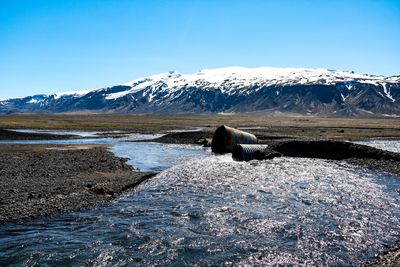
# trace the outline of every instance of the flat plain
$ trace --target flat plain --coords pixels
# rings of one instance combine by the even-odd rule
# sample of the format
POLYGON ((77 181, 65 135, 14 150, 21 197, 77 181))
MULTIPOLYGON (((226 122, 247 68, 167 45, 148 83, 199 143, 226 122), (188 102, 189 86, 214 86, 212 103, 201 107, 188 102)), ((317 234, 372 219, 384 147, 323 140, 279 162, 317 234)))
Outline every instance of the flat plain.
POLYGON ((400 118, 367 119, 305 117, 275 117, 256 115, 245 115, 241 114, 227 115, 141 115, 119 114, 106 115, 94 114, 79 115, 75 114, 41 115, 23 115, 0 115, 0 129, 31 129, 64 130, 107 131, 126 131, 151 133, 158 132, 165 132, 171 130, 202 128, 211 131, 222 124, 249 130, 257 134, 272 138, 293 137, 326 138, 344 140, 381 139, 400 139, 400 118))

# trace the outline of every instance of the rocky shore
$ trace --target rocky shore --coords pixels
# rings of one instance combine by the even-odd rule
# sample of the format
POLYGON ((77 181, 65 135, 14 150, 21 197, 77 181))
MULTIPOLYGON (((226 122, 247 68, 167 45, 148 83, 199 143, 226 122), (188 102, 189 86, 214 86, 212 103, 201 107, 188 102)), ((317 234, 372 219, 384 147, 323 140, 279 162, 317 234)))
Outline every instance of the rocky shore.
POLYGON ((48 215, 57 212, 62 212, 81 209, 111 199, 126 190, 132 188, 154 175, 153 174, 137 172, 130 166, 126 164, 124 159, 115 157, 105 146, 84 146, 74 145, 70 146, 50 145, 0 145, 0 223, 20 220, 37 216, 48 215))

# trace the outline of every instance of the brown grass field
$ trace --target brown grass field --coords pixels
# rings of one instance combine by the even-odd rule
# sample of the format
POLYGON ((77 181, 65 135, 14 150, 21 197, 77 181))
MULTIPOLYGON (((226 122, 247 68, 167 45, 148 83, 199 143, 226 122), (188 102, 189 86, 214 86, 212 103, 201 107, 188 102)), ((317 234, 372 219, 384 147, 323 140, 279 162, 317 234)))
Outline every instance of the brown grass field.
POLYGON ((33 115, 0 115, 0 128, 11 129, 31 129, 109 131, 117 130, 141 132, 150 132, 197 128, 199 127, 212 130, 223 124, 240 128, 248 129, 253 132, 267 136, 274 137, 288 136, 291 137, 308 137, 342 139, 348 139, 352 140, 373 138, 400 139, 400 119, 348 119, 328 118, 306 117, 277 117, 246 115, 136 115, 102 115, 98 114, 82 115, 69 114, 51 115, 33 115))

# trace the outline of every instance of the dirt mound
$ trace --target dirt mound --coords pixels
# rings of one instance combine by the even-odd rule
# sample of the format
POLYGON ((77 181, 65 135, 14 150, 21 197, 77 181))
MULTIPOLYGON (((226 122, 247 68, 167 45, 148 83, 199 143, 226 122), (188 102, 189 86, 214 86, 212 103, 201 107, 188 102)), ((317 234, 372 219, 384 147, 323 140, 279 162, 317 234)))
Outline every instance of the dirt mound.
POLYGON ((295 157, 300 157, 317 158, 339 160, 347 159, 351 158, 366 159, 389 160, 393 160, 400 161, 400 154, 379 149, 364 145, 356 144, 348 142, 325 140, 318 140, 314 141, 310 140, 293 140, 289 141, 282 141, 271 144, 270 148, 286 156, 295 157))
POLYGON ((81 209, 93 204, 110 199, 125 190, 133 187, 152 176, 152 174, 135 172, 132 167, 126 164, 124 159, 115 157, 106 147, 96 146, 82 149, 78 146, 75 150, 68 146, 66 150, 61 146, 56 146, 55 150, 54 146, 34 145, 0 145, 1 154, 0 159, 0 223, 59 212, 81 209))
POLYGON ((159 142, 162 143, 183 144, 196 144, 199 140, 210 139, 214 136, 212 131, 189 131, 187 132, 182 132, 170 133, 158 138, 149 141, 159 142))

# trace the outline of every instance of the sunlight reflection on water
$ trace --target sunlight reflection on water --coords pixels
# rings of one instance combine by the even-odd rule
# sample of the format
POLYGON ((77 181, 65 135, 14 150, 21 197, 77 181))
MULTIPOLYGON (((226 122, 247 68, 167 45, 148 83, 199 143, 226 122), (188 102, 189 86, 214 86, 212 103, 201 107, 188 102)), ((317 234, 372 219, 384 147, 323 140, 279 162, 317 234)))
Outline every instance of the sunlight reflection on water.
POLYGON ((130 158, 129 163, 144 170, 165 170, 146 183, 109 204, 84 211, 56 215, 51 217, 39 218, 20 224, 8 224, 0 226, 0 265, 80 265, 84 264, 104 266, 139 265, 247 265, 302 264, 318 266, 325 265, 361 265, 394 244, 400 235, 400 178, 365 170, 343 163, 318 159, 292 158, 278 158, 267 161, 235 162, 230 155, 216 156, 199 147, 148 143, 136 143, 109 141, 113 146, 112 151, 118 156, 130 158))

